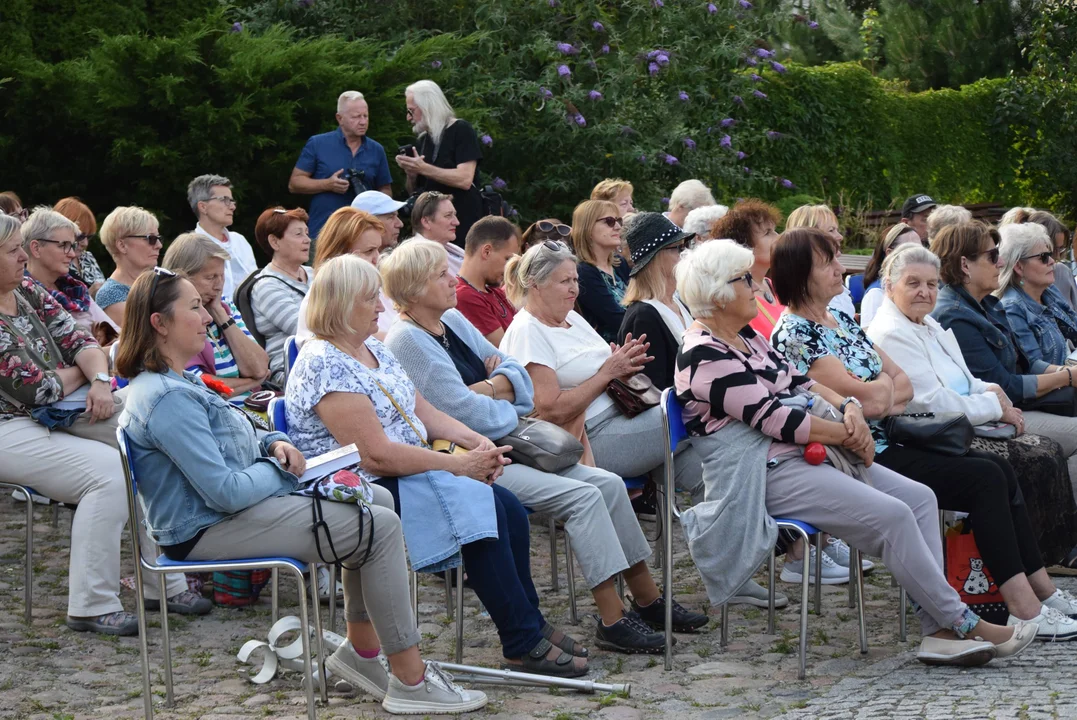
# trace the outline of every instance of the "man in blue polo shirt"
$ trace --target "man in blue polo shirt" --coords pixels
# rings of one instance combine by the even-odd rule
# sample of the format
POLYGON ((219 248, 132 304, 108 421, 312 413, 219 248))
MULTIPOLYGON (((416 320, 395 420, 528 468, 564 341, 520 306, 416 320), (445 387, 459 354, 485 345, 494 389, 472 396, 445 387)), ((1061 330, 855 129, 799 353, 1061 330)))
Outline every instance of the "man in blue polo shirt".
POLYGON ((356 91, 346 91, 339 96, 336 116, 339 126, 336 130, 310 137, 302 151, 289 179, 288 188, 291 193, 314 195, 310 203, 308 228, 311 238, 315 238, 327 219, 335 210, 348 205, 358 194, 368 190, 378 190, 391 196, 391 178, 386 153, 381 145, 366 135, 369 122, 368 106, 362 94, 356 91))

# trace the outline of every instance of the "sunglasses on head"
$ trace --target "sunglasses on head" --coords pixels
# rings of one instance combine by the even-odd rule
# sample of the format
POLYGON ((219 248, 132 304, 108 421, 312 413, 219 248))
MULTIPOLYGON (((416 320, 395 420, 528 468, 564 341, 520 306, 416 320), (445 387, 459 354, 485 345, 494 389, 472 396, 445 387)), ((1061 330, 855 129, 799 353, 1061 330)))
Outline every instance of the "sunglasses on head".
POLYGON ((571 233, 571 227, 564 224, 557 224, 547 221, 540 221, 535 224, 538 231, 544 234, 553 234, 554 232, 563 237, 568 237, 571 233))
POLYGON ((595 222, 600 222, 606 224, 610 228, 620 227, 624 224, 622 218, 618 217, 610 216, 600 218, 595 222))
POLYGON ((1020 260, 1023 261, 1035 258, 1039 258, 1040 262, 1046 265, 1050 261, 1054 259, 1053 251, 1045 251, 1040 253, 1021 257, 1020 260))
POLYGON ((544 247, 555 252, 560 252, 566 250, 568 250, 568 246, 564 242, 551 240, 547 240, 542 243, 544 247))
POLYGON ((154 275, 149 295, 149 304, 152 310, 153 300, 158 287, 158 283, 161 277, 172 278, 176 278, 177 274, 170 270, 158 266, 154 266, 153 271, 154 275))

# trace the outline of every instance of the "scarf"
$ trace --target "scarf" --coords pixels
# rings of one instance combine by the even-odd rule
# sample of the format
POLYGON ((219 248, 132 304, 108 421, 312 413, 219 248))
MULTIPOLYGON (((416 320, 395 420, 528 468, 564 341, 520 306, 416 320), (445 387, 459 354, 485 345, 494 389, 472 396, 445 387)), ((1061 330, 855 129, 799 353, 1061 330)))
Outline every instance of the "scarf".
POLYGON ((47 291, 61 306, 67 313, 83 313, 89 310, 91 298, 88 287, 79 280, 67 274, 59 277, 56 281, 57 290, 51 290, 46 288, 30 275, 28 271, 24 271, 24 275, 47 291))

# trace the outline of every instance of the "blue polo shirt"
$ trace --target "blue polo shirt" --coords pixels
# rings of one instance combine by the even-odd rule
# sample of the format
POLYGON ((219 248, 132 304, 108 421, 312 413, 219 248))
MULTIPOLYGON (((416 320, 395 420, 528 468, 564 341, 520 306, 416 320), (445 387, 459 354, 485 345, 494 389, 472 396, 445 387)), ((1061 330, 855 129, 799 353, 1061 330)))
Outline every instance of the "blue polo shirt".
MULTIPOLYGON (((373 190, 392 184, 386 153, 381 145, 369 137, 365 137, 357 152, 353 155, 344 138, 343 131, 339 127, 334 131, 311 136, 303 149, 295 167, 310 174, 313 179, 325 179, 342 169, 352 169, 365 173, 363 181, 367 189, 373 190)), ((309 211, 310 219, 308 224, 310 236, 314 239, 330 215, 339 208, 349 205, 356 195, 350 191, 343 194, 328 192, 319 193, 312 196, 309 211)))

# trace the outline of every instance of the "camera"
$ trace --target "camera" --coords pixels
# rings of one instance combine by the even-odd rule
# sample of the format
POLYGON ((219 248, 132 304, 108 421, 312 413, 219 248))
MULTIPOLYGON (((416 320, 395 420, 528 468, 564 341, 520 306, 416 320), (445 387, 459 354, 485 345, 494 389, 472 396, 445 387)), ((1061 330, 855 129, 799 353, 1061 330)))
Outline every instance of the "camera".
POLYGON ((406 155, 410 157, 415 149, 415 144, 409 144, 398 147, 397 155, 406 155))
POLYGON ((370 189, 365 182, 365 171, 351 168, 344 170, 341 177, 350 183, 352 191, 357 195, 370 189))

